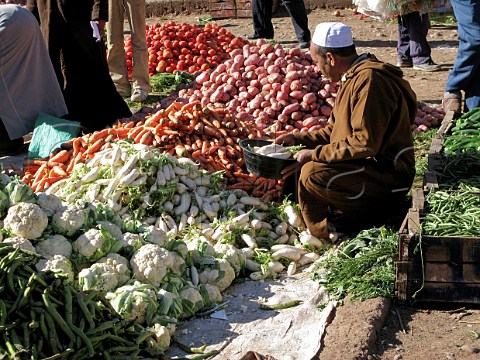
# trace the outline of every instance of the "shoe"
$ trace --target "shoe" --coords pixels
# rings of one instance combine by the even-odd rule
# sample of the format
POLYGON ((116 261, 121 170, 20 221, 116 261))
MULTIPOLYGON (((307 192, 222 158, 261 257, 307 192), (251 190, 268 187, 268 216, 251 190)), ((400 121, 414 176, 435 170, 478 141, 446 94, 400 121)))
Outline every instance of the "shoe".
POLYGON ((432 62, 430 63, 429 63, 413 65, 413 69, 416 70, 428 72, 431 72, 439 70, 439 66, 436 64, 432 62))
POLYGON ((461 112, 462 102, 462 96, 461 92, 457 91, 451 91, 453 92, 448 92, 444 93, 443 99, 442 102, 442 106, 445 112, 449 111, 453 111, 459 113, 461 112))
POLYGON ((303 49, 308 48, 310 47, 310 43, 309 41, 307 42, 300 42, 299 44, 299 48, 303 49))
POLYGON ((404 60, 398 60, 397 65, 395 66, 402 68, 411 68, 413 65, 412 61, 404 60))
POLYGON ((247 36, 247 39, 251 40, 255 40, 263 38, 266 39, 273 39, 273 35, 271 36, 261 36, 255 33, 254 34, 247 36))
POLYGON ((141 102, 145 101, 148 97, 148 93, 146 90, 139 88, 135 88, 131 96, 131 101, 136 102, 141 102))

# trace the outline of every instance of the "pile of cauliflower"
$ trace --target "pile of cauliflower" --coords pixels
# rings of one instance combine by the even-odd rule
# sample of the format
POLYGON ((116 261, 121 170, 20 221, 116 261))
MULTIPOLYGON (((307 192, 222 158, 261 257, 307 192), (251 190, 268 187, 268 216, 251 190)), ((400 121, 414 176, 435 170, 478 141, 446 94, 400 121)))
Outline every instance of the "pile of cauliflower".
POLYGON ((164 231, 152 225, 142 225, 134 229, 128 228, 115 213, 105 208, 97 208, 88 203, 65 203, 55 195, 40 193, 28 196, 28 202, 9 203, 6 207, 4 217, 0 218, 0 242, 10 243, 14 246, 42 255, 36 266, 38 271, 53 271, 62 275, 82 291, 95 290, 103 291, 117 312, 125 318, 133 319, 156 330, 156 346, 164 350, 168 348, 178 320, 193 316, 200 310, 213 307, 222 301, 221 292, 230 286, 236 275, 234 268, 221 254, 211 249, 202 256, 178 239, 170 239, 164 231))
POLYGON ((212 309, 222 302, 222 294, 238 276, 249 274, 250 279, 257 280, 276 276, 288 266, 288 275, 294 274, 297 266, 305 266, 319 257, 318 252, 323 243, 310 235, 302 236, 305 228, 300 216, 288 201, 280 206, 270 206, 240 190, 229 191, 219 186, 221 174, 206 174, 191 159, 162 155, 157 148, 121 143, 100 153, 74 170, 72 176, 54 184, 43 193, 35 193, 23 182, 0 174, 0 240, 41 255, 36 270, 57 272, 81 291, 102 291, 115 310, 124 318, 134 320, 156 331, 156 348, 166 349, 178 321, 212 309))

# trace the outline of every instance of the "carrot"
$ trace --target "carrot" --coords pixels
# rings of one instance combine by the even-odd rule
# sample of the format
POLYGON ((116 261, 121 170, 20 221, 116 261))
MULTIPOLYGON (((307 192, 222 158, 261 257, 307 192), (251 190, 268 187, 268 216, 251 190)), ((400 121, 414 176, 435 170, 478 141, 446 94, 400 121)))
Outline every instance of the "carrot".
POLYGON ((239 189, 247 191, 250 191, 252 189, 252 185, 248 183, 235 183, 237 184, 230 185, 229 188, 231 190, 239 189))
POLYGON ((197 100, 190 102, 182 106, 180 110, 182 112, 186 112, 191 110, 195 107, 200 104, 200 100, 197 100))
POLYGON ((58 176, 63 175, 61 176, 65 176, 68 174, 63 169, 58 166, 54 166, 49 170, 48 175, 50 177, 54 176, 58 176))
POLYGON ((202 143, 201 149, 201 153, 203 154, 207 154, 207 153, 209 146, 209 142, 206 140, 205 139, 202 143))
POLYGON ((79 137, 77 137, 73 142, 73 150, 72 157, 78 156, 77 155, 79 152, 80 154, 80 149, 82 146, 81 138, 79 137))
POLYGON ((124 123, 120 123, 121 127, 125 129, 130 129, 134 127, 135 126, 135 122, 133 121, 129 121, 131 122, 124 123))
POLYGON ((109 136, 109 128, 106 128, 99 131, 96 131, 91 134, 88 140, 89 143, 94 143, 100 139, 105 138, 108 134, 109 136))
POLYGON ((143 126, 138 126, 133 128, 132 128, 130 132, 128 134, 127 138, 131 139, 135 139, 141 131, 145 129, 144 128, 143 126))
POLYGON ((44 185, 44 189, 49 187, 55 183, 67 177, 69 175, 64 175, 66 176, 53 176, 43 179, 45 180, 44 185))
POLYGON ((97 140, 87 148, 86 155, 87 156, 92 155, 99 151, 104 144, 105 142, 104 138, 100 138, 97 140))
POLYGON ((115 129, 115 134, 114 134, 117 138, 122 139, 123 139, 127 138, 129 130, 128 128, 125 128, 121 129, 115 129))
POLYGON ((49 161, 63 163, 66 161, 70 158, 70 155, 68 150, 60 150, 58 153, 50 157, 49 161))
POLYGON ((148 130, 144 133, 143 134, 138 142, 139 144, 150 145, 155 138, 154 134, 149 130, 148 130))
POLYGON ((205 124, 203 132, 205 135, 214 137, 218 138, 222 138, 224 135, 217 129, 211 126, 205 124))

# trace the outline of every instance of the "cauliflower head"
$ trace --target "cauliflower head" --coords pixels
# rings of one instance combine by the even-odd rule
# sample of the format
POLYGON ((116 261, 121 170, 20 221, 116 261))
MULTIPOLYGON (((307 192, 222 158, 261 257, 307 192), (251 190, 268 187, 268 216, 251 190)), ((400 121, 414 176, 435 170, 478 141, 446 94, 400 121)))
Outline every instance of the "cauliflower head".
POLYGON ((93 228, 92 228, 77 238, 73 243, 73 249, 77 256, 81 262, 94 262, 105 256, 111 252, 116 252, 121 248, 121 244, 112 236, 108 232, 93 228))
POLYGON ((128 264, 128 260, 120 255, 119 254, 111 253, 101 259, 88 268, 82 269, 78 275, 78 282, 81 290, 85 291, 90 290, 99 290, 105 292, 112 291, 116 288, 123 285, 130 280, 130 270, 128 264))
POLYGON ((37 253, 46 257, 57 255, 62 255, 69 259, 71 258, 72 254, 72 245, 70 241, 64 236, 59 234, 51 235, 46 238, 46 239, 41 241, 36 244, 35 248, 37 253))
POLYGON ((176 273, 181 272, 185 267, 185 260, 173 251, 169 251, 155 244, 145 244, 136 251, 132 256, 130 260, 130 264, 133 271, 133 277, 141 281, 154 285, 155 287, 159 287, 168 270, 174 271, 176 273))
POLYGON ((202 284, 210 284, 215 286, 222 292, 229 287, 235 278, 235 271, 228 261, 222 258, 220 258, 215 260, 214 264, 209 265, 203 268, 199 272, 199 282, 202 284))
POLYGON ((142 283, 138 281, 134 281, 133 283, 122 286, 118 288, 113 292, 107 292, 106 297, 110 302, 113 308, 124 318, 134 320, 141 324, 146 323, 147 325, 151 325, 157 311, 157 291, 154 285, 142 283))
POLYGON ((73 204, 69 204, 68 206, 54 213, 52 217, 51 224, 53 228, 57 233, 70 237, 76 234, 79 230, 85 223, 86 213, 83 207, 73 204))
POLYGON ((29 203, 20 203, 10 207, 4 220, 4 227, 15 235, 31 240, 39 238, 48 225, 48 217, 37 204, 29 203))
POLYGON ((107 221, 96 221, 98 225, 105 230, 110 234, 118 241, 122 241, 123 237, 123 234, 121 228, 117 225, 111 222, 107 221))
POLYGON ((201 293, 205 304, 205 306, 213 305, 222 302, 222 296, 220 291, 218 287, 207 283, 208 284, 200 284, 198 287, 199 292, 201 293))
POLYGON ((217 257, 219 257, 227 260, 234 269, 236 275, 238 275, 242 269, 245 265, 246 259, 245 254, 233 245, 231 244, 218 243, 214 245, 214 248, 217 253, 217 257))
POLYGON ((69 282, 73 283, 75 275, 71 261, 63 255, 55 255, 45 259, 41 259, 37 262, 36 267, 37 271, 41 271, 45 272, 49 270, 63 275, 67 278, 69 282))
POLYGON ((64 206, 61 199, 55 195, 51 194, 42 193, 38 193, 37 196, 37 203, 40 207, 45 213, 48 217, 52 217, 56 212, 61 210, 64 209, 64 206))
POLYGON ((19 248, 34 252, 36 252, 36 250, 31 241, 25 238, 21 237, 10 237, 3 240, 3 243, 10 243, 10 245, 16 248, 19 248))
POLYGON ((154 333, 154 336, 147 338, 147 346, 153 350, 157 350, 162 352, 166 350, 170 347, 171 338, 174 333, 176 328, 174 324, 169 324, 168 326, 164 326, 159 323, 155 323, 152 327, 148 327, 146 330, 154 333))
POLYGON ((213 258, 217 256, 217 254, 213 246, 208 239, 203 236, 195 237, 190 239, 186 242, 188 250, 192 260, 196 265, 200 264, 201 260, 205 258, 213 258))
POLYGON ((148 243, 156 244, 163 247, 166 243, 168 241, 168 237, 165 231, 162 230, 152 225, 149 225, 145 230, 142 235, 145 241, 148 243))
POLYGON ((182 300, 183 312, 182 317, 189 317, 193 316, 200 310, 205 306, 203 297, 199 291, 193 287, 189 286, 179 291, 179 295, 182 300))

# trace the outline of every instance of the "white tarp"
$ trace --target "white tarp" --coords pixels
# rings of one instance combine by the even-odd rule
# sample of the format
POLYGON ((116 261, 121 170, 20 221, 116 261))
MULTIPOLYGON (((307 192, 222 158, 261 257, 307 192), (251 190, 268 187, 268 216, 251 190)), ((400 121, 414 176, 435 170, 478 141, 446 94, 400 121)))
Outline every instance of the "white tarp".
MULTIPOLYGON (((211 317, 187 321, 178 326, 175 336, 180 342, 191 347, 207 346, 206 352, 221 349, 221 353, 210 359, 238 360, 249 351, 254 351, 263 355, 269 355, 278 360, 310 360, 319 352, 325 328, 330 321, 336 304, 330 301, 322 310, 317 306, 326 303, 327 298, 317 281, 312 280, 307 276, 298 276, 265 281, 247 281, 241 284, 234 284, 224 292, 224 301, 228 301, 227 307, 217 314, 216 318, 211 317), (300 305, 280 310, 260 310, 260 304, 282 304, 293 300, 301 300, 300 305)), ((170 356, 186 356, 186 354, 173 345, 166 354, 170 356)))

